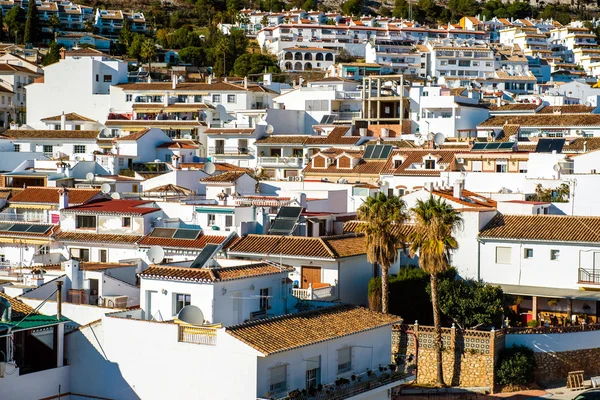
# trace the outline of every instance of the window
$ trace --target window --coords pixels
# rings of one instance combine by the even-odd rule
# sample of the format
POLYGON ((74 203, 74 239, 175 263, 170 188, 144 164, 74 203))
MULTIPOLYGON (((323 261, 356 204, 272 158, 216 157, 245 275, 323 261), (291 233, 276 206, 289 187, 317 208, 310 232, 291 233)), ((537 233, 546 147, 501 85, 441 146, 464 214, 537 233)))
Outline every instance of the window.
POLYGON ((269 288, 262 288, 264 289, 260 289, 260 309, 263 310, 267 310, 271 308, 270 299, 270 295, 271 289, 269 288))
POLYGON ((351 347, 348 347, 337 350, 337 354, 338 358, 337 365, 337 373, 340 374, 351 371, 352 367, 351 358, 351 347))
POLYGON ((425 169, 435 169, 435 160, 425 160, 425 169))
POLYGON ((527 173, 527 162, 525 161, 519 161, 518 163, 519 173, 527 173))
POLYGON ((99 76, 97 73, 95 77, 96 82, 99 82, 99 76))
POLYGON ((126 102, 131 102, 132 100, 132 94, 127 94, 126 97, 126 102))
POLYGON ((499 159, 497 160, 496 161, 496 172, 499 173, 506 173, 507 171, 507 169, 508 163, 506 159, 499 159))
POLYGON ((74 148, 74 153, 76 153, 85 154, 86 152, 85 145, 75 145, 74 148))
POLYGON ((103 78, 103 82, 112 82, 112 75, 104 75, 103 78))
POLYGON ((76 217, 76 228, 91 229, 95 229, 96 227, 96 216, 79 215, 77 216, 76 217))
POLYGON ((525 248, 524 251, 524 258, 532 258, 533 256, 533 249, 525 248))
POLYGON ((113 137, 117 137, 119 132, 119 129, 111 129, 111 136, 113 137))
POLYGON ((394 189, 392 188, 388 188, 387 195, 389 197, 394 196, 394 189))
POLYGON ((229 215, 225 216, 225 226, 227 227, 231 227, 233 224, 233 216, 229 215))
POLYGON ((187 294, 176 294, 178 293, 174 294, 175 300, 175 308, 174 315, 179 313, 182 308, 191 304, 191 295, 187 294))
POLYGON ((316 388, 321 382, 320 356, 316 356, 306 360, 307 364, 306 375, 306 389, 316 388))
POLYGON ((49 249, 48 245, 42 245, 44 246, 40 246, 38 253, 40 255, 44 255, 49 254, 49 249))
POLYGON ((219 94, 213 94, 212 97, 212 102, 215 103, 220 103, 221 101, 221 95, 219 94))
POLYGON ((125 162, 124 158, 119 158, 118 161, 118 165, 119 167, 123 167, 125 163, 124 160, 125 162))
POLYGON ((131 217, 123 217, 122 220, 122 227, 131 227, 131 217))
POLYGON ((471 167, 472 172, 482 172, 482 161, 472 161, 472 169, 471 167))
POLYGON ((227 103, 236 103, 236 95, 234 94, 228 94, 227 97, 227 103))
POLYGON ((70 254, 71 258, 81 261, 89 261, 89 249, 75 248, 71 248, 70 250, 70 254))
POLYGON ((202 102, 202 95, 194 95, 194 101, 195 103, 199 103, 202 102))
POLYGON ((21 150, 21 145, 19 144, 14 144, 14 152, 20 152, 21 150))
POLYGON ((402 160, 401 159, 398 159, 394 160, 394 168, 399 168, 401 166, 402 162, 402 160))
POLYGON ((102 262, 108 262, 108 250, 104 249, 100 249, 99 252, 99 261, 102 262))
POLYGON ((269 390, 270 394, 287 391, 287 365, 282 365, 280 366, 274 367, 270 369, 269 386, 269 390))
POLYGON ((550 250, 550 259, 555 261, 559 260, 560 252, 560 250, 550 250))
POLYGON ((512 247, 505 247, 497 246, 496 249, 496 263, 499 264, 511 264, 512 251, 512 247))
POLYGON ((51 145, 43 145, 43 153, 48 156, 51 157, 52 157, 53 151, 53 146, 51 145))
POLYGON ((136 193, 139 192, 139 188, 138 184, 132 184, 132 192, 136 193))
POLYGON ((211 226, 216 224, 216 215, 214 214, 207 214, 208 224, 208 226, 211 226))

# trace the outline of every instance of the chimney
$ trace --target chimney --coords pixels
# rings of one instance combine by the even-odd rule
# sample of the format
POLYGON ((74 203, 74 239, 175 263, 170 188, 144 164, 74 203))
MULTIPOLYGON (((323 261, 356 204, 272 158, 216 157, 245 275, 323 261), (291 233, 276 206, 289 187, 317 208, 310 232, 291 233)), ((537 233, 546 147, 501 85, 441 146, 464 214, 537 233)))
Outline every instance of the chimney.
POLYGON ((172 158, 172 166, 176 169, 180 168, 179 167, 179 161, 180 157, 176 155, 175 154, 172 158))
POLYGON ((64 111, 63 111, 61 115, 60 124, 61 122, 61 130, 65 130, 66 128, 66 117, 64 111))
POLYGON ((583 152, 585 153, 587 150, 587 141, 584 141, 583 146, 583 152))
POLYGON ((68 207, 69 200, 68 189, 65 187, 63 187, 58 190, 59 195, 59 204, 58 209, 61 210, 68 207))
POLYGON ((177 79, 178 79, 176 74, 173 74, 172 77, 172 88, 174 91, 177 87, 177 79))
POLYGON ((65 166, 66 164, 61 161, 57 163, 56 162, 57 168, 57 174, 61 174, 65 172, 65 166))
POLYGON ((209 75, 208 78, 208 84, 211 85, 212 83, 212 75, 209 75))
POLYGON ((56 282, 57 289, 56 294, 57 292, 57 320, 61 320, 62 316, 62 288, 63 282, 59 280, 59 281, 56 282))
POLYGON ((453 188, 453 197, 457 199, 461 199, 462 197, 462 193, 464 184, 464 180, 460 179, 455 181, 455 184, 453 188))
POLYGON ((244 88, 244 89, 248 89, 248 78, 246 77, 244 77, 244 82, 243 80, 244 88))
POLYGON ((431 193, 434 189, 434 185, 433 182, 425 182, 424 187, 427 191, 431 193))
POLYGON ((147 81, 149 83, 153 82, 152 81, 152 79, 149 71, 147 81))
POLYGON ((80 267, 80 262, 77 260, 72 258, 68 260, 61 263, 64 268, 65 273, 67 278, 70 282, 70 289, 82 289, 83 274, 80 267))

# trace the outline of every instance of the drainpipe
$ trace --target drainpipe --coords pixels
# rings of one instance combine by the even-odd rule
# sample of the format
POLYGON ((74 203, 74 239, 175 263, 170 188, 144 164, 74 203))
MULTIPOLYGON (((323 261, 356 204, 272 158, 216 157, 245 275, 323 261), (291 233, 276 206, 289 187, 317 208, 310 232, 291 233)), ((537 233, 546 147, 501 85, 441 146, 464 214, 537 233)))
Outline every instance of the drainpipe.
POLYGON ((56 294, 57 292, 57 319, 61 321, 62 315, 62 288, 63 282, 61 281, 57 281, 56 283, 57 289, 56 294))
POLYGON ((481 279, 480 269, 481 267, 480 248, 482 243, 480 238, 477 238, 477 245, 478 243, 477 250, 477 280, 480 281, 481 279))

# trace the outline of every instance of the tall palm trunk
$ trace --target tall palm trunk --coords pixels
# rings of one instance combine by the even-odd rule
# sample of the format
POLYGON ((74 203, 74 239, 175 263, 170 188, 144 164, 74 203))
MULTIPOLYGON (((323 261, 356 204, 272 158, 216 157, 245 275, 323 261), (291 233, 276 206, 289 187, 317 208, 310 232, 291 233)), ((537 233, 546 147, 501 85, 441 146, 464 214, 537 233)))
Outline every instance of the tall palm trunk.
POLYGON ((382 286, 382 313, 387 314, 389 305, 389 266, 381 265, 382 274, 381 278, 382 286))
POLYGON ((437 371, 436 386, 444 386, 443 368, 442 359, 442 346, 443 348, 440 311, 438 301, 438 290, 437 285, 438 283, 437 274, 431 272, 430 276, 431 284, 431 295, 433 311, 435 332, 434 337, 434 346, 436 353, 436 363, 437 371))

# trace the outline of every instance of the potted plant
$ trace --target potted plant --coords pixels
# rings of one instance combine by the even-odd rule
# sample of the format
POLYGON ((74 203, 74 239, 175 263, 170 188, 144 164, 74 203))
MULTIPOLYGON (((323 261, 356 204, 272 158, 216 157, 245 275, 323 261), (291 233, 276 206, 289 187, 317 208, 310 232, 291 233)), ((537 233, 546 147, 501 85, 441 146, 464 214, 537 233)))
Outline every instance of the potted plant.
POLYGON ((294 390, 288 393, 288 397, 291 399, 296 399, 300 398, 301 392, 297 389, 294 390))
POLYGON ((389 364, 389 366, 388 366, 390 371, 393 372, 395 372, 397 369, 397 365, 395 364, 389 364))
POLYGON ((373 372, 369 369, 367 369, 366 373, 368 377, 371 377, 372 373, 373 372))
POLYGON ((356 375, 354 374, 352 374, 351 378, 352 382, 355 382, 356 380, 356 375))
POLYGON ((585 303, 584 303, 582 307, 583 310, 588 311, 592 308, 591 307, 589 304, 585 303))
POLYGON ((556 307, 558 304, 558 299, 554 298, 548 300, 548 305, 551 307, 556 307))

